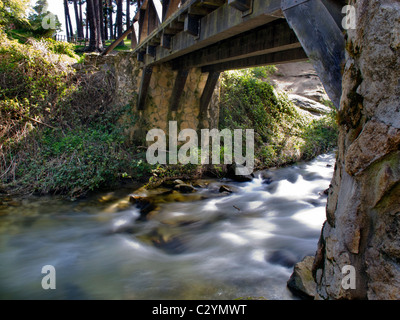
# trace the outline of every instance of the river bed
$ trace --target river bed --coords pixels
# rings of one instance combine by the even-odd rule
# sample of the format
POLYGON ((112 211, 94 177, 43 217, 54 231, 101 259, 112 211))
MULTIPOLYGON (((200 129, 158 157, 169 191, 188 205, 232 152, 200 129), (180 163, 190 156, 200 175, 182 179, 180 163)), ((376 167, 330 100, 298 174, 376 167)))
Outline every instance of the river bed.
POLYGON ((286 287, 286 283, 292 273, 294 264, 307 255, 314 255, 325 215, 326 195, 322 192, 329 187, 335 161, 335 154, 325 154, 310 162, 283 168, 258 172, 254 181, 242 183, 227 180, 209 180, 197 182, 196 192, 189 194, 173 194, 161 188, 152 191, 138 190, 121 190, 74 202, 50 198, 28 199, 17 205, 0 211, 0 299, 232 299, 252 297, 262 297, 266 299, 296 299, 286 287), (144 197, 156 199, 156 207, 146 219, 140 219, 140 208, 129 203, 128 198, 131 193, 144 197), (41 272, 44 265, 53 265, 56 271, 56 290, 43 290, 41 283, 44 276, 41 272), (223 184, 233 193, 219 192, 223 184))

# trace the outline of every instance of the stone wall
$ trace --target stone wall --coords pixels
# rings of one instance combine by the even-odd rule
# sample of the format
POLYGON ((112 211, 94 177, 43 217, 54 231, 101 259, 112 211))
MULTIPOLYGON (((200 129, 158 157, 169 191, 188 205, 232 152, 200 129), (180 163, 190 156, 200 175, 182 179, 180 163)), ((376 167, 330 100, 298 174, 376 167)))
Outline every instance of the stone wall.
POLYGON ((340 132, 338 156, 327 205, 327 220, 324 225, 314 263, 313 270, 317 285, 318 299, 400 299, 400 108, 400 2, 389 0, 358 0, 355 5, 357 14, 357 28, 347 32, 346 57, 346 64, 344 68, 343 89, 339 114, 340 132), (356 288, 345 290, 342 286, 342 268, 346 265, 353 265, 356 270, 356 288))
POLYGON ((169 121, 178 121, 178 131, 187 128, 198 130, 204 128, 218 128, 219 106, 219 86, 218 84, 207 110, 200 112, 200 98, 206 83, 208 74, 201 72, 200 68, 194 68, 190 70, 179 105, 172 108, 171 103, 171 96, 177 72, 167 63, 154 66, 144 110, 138 110, 137 105, 137 101, 143 68, 132 53, 124 52, 114 55, 110 55, 105 57, 97 55, 87 55, 85 62, 85 68, 89 69, 92 68, 103 71, 110 72, 115 76, 116 94, 113 104, 121 106, 130 105, 135 116, 135 120, 128 133, 132 141, 143 143, 149 129, 158 128, 164 130, 167 134, 169 121))

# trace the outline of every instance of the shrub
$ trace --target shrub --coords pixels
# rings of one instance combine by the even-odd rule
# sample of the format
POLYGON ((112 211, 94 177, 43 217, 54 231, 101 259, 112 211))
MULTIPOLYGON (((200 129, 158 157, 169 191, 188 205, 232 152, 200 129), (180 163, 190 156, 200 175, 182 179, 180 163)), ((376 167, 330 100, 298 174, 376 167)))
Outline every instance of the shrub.
POLYGON ((42 40, 46 43, 48 49, 52 52, 56 54, 63 54, 75 59, 77 59, 78 58, 75 52, 75 45, 71 43, 58 41, 55 40, 50 38, 46 38, 42 40))
POLYGON ((33 192, 70 195, 76 197, 96 188, 113 186, 123 178, 148 175, 151 169, 144 160, 144 155, 137 152, 135 146, 128 144, 124 141, 126 125, 132 125, 136 118, 130 113, 131 106, 117 107, 112 104, 112 99, 115 94, 115 83, 112 75, 104 71, 78 74, 64 61, 64 54, 69 54, 72 46, 51 40, 31 40, 25 45, 13 40, 8 39, 4 33, 0 33, 0 132, 0 182, 5 183, 16 192, 28 193, 33 192), (128 123, 122 122, 121 118, 125 118, 128 123))
POLYGON ((329 150, 336 146, 337 136, 337 129, 334 112, 330 115, 313 120, 300 114, 290 100, 283 94, 277 93, 268 81, 268 76, 275 72, 274 68, 266 69, 260 67, 237 71, 225 72, 222 79, 219 129, 255 129, 255 155, 261 162, 260 167, 268 167, 291 163, 303 159, 309 159, 329 150))

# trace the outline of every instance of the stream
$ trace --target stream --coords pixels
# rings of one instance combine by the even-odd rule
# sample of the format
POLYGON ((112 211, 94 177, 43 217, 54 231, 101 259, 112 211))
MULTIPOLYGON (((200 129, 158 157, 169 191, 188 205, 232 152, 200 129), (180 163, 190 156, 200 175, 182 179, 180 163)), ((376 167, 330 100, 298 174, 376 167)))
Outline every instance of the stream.
POLYGON ((325 215, 326 195, 322 192, 329 187, 335 161, 335 154, 325 154, 308 163, 299 163, 293 166, 258 172, 254 181, 241 183, 230 180, 202 180, 194 184, 197 192, 185 194, 162 188, 149 191, 144 189, 132 190, 121 189, 115 192, 102 193, 86 199, 73 202, 49 197, 23 199, 17 204, 0 210, 0 299, 232 299, 252 297, 262 297, 266 299, 297 299, 285 286, 295 264, 307 255, 314 255, 325 215), (140 208, 128 202, 130 193, 153 200, 156 208, 145 219, 141 219, 140 208), (44 265, 53 265, 56 271, 56 290, 44 290, 41 285, 44 275, 41 271, 44 265), (220 192, 221 184, 229 191, 220 192))

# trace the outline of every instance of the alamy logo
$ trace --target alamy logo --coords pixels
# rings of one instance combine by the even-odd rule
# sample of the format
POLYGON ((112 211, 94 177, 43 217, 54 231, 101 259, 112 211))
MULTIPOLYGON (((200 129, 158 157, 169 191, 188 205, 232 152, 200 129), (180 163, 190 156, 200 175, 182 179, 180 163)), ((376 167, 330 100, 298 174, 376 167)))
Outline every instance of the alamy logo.
POLYGON ((354 267, 354 266, 349 265, 345 265, 342 269, 342 275, 344 275, 341 282, 342 288, 346 290, 351 289, 356 289, 356 271, 354 267))
POLYGON ((356 10, 354 6, 350 5, 347 5, 342 8, 342 13, 346 15, 345 16, 342 21, 342 26, 345 30, 354 29, 352 30, 356 29, 356 10))
POLYGON ((147 149, 146 158, 149 164, 155 164, 190 164, 210 164, 210 138, 212 142, 211 161, 212 164, 221 164, 221 137, 224 141, 223 151, 224 157, 224 164, 232 164, 234 159, 236 166, 236 175, 248 175, 252 173, 254 169, 254 129, 249 129, 245 130, 245 135, 246 145, 243 149, 243 129, 237 129, 233 131, 226 129, 220 131, 216 129, 202 129, 200 140, 197 132, 192 129, 184 129, 178 133, 177 125, 177 121, 169 121, 169 150, 167 150, 167 140, 165 132, 160 129, 153 129, 148 132, 146 139, 147 142, 155 142, 147 149), (187 142, 180 147, 178 152, 178 142, 187 142), (245 148, 246 157, 243 157, 243 152, 245 148), (199 152, 199 141, 201 146, 199 152))
POLYGON ((52 14, 54 13, 49 12, 47 6, 45 6, 42 11, 42 15, 46 14, 44 18, 42 20, 42 25, 43 29, 47 30, 52 29, 56 29, 56 15, 52 14))
POLYGON ((54 266, 50 265, 45 265, 47 266, 43 266, 41 272, 42 274, 46 274, 46 276, 44 276, 41 282, 42 287, 44 290, 48 290, 50 289, 55 290, 56 288, 56 271, 54 266))

